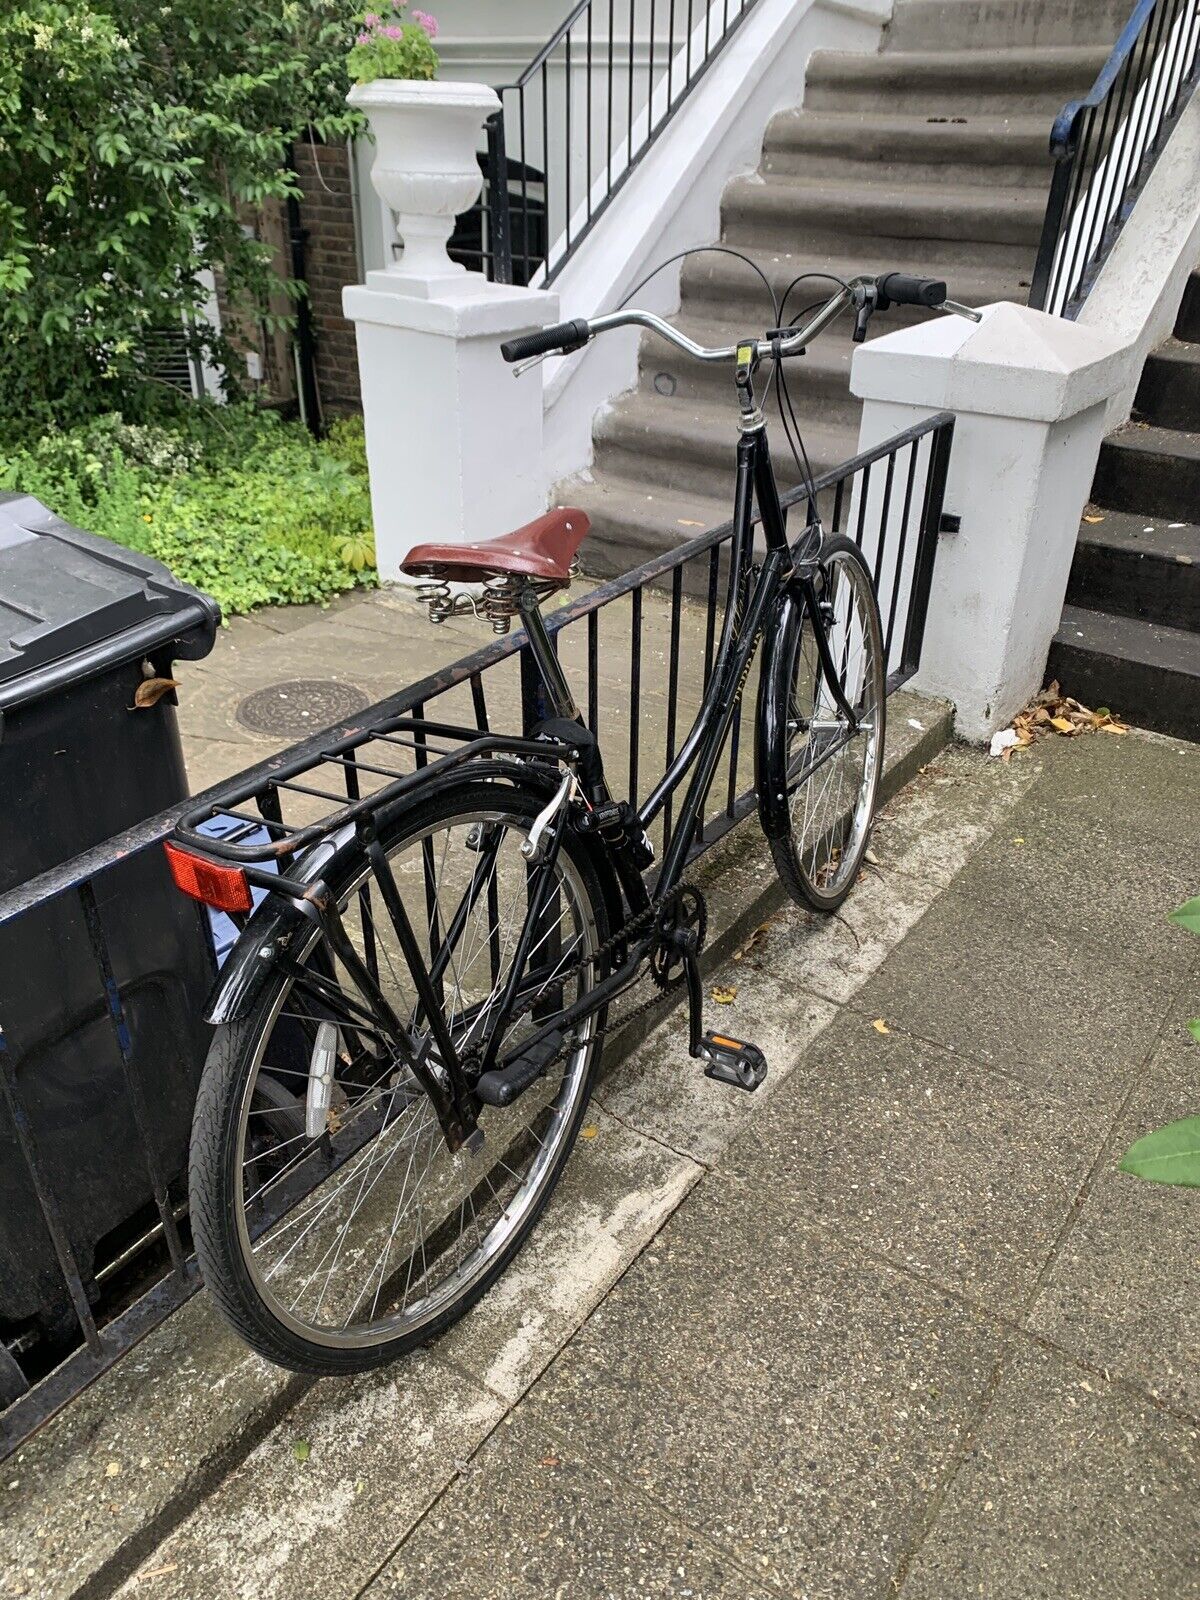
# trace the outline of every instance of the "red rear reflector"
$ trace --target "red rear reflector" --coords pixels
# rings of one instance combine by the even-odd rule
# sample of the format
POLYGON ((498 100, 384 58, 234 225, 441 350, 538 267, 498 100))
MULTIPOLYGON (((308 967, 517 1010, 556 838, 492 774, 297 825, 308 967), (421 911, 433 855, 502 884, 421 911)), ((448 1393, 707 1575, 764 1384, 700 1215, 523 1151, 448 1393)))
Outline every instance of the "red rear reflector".
POLYGON ((166 841, 164 845, 174 883, 185 894, 216 909, 227 912, 250 912, 253 906, 251 890, 244 871, 238 867, 218 864, 190 853, 166 841))

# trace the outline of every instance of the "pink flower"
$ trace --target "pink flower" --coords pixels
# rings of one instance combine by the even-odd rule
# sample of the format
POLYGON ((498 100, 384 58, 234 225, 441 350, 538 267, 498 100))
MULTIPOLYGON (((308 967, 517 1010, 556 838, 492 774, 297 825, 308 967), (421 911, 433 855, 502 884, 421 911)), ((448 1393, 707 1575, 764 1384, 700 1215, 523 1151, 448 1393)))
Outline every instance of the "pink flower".
POLYGON ((403 36, 403 28, 395 25, 388 25, 380 29, 380 33, 384 37, 395 40, 400 40, 403 36))
POLYGON ((357 33, 356 40, 357 45, 365 45, 372 42, 373 35, 365 31, 357 33))
POLYGON ((381 19, 376 13, 366 13, 363 19, 364 24, 369 28, 377 26, 381 19))
POLYGON ((438 26, 436 19, 431 15, 415 8, 412 14, 413 21, 420 25, 431 39, 437 38, 438 26))

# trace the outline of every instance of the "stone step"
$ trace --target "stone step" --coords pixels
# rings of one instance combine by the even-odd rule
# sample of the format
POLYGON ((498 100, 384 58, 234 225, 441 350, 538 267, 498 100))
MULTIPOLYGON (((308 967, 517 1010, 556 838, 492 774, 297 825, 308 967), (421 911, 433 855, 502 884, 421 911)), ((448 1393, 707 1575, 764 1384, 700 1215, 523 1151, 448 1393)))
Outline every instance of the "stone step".
POLYGON ((1002 47, 1092 44, 1112 44, 1128 18, 1131 0, 899 0, 886 36, 885 49, 909 51, 920 49, 943 50, 991 45, 1002 47))
MULTIPOLYGON (((984 264, 968 265, 954 259, 954 247, 941 243, 918 249, 912 240, 881 242, 863 238, 857 251, 842 240, 840 250, 828 253, 803 247, 784 253, 746 244, 743 251, 762 272, 779 300, 799 273, 826 273, 841 281, 860 273, 879 275, 892 269, 946 279, 951 297, 974 306, 1005 300, 1026 303, 1034 255, 1028 249, 987 251, 984 264)), ((741 330, 766 327, 770 310, 762 283, 746 264, 729 255, 714 252, 694 256, 684 263, 681 280, 683 315, 741 330)), ((897 307, 872 321, 873 336, 928 316, 917 308, 897 307)), ((797 286, 789 298, 787 317, 834 285, 814 277, 797 286)), ((837 342, 836 329, 823 336, 823 342, 837 342)))
MULTIPOLYGON (((594 429, 596 472, 687 495, 731 504, 737 439, 737 409, 731 402, 701 401, 636 393, 618 402, 598 419, 594 429)), ((856 431, 808 415, 800 419, 804 441, 814 476, 840 463, 853 453, 856 431)), ((772 462, 782 491, 797 485, 801 479, 779 424, 770 430, 772 462)))
POLYGON ((877 55, 816 51, 809 60, 804 100, 806 108, 817 110, 875 110, 885 105, 889 112, 906 111, 928 116, 997 113, 1008 115, 1043 113, 1051 119, 1067 100, 1084 95, 1107 60, 1111 42, 1101 45, 1076 45, 1041 48, 889 51, 877 55))
MULTIPOLYGON (((609 577, 625 572, 729 520, 732 515, 732 482, 726 495, 719 499, 663 489, 640 478, 624 479, 608 471, 601 477, 587 474, 571 480, 557 492, 588 513, 593 527, 579 554, 583 571, 593 577, 609 577)), ((685 576, 702 580, 705 575, 685 570, 685 576)))
POLYGON ((1200 343, 1171 339, 1147 357, 1135 400, 1135 410, 1146 420, 1159 427, 1195 432, 1200 430, 1200 343))
MULTIPOLYGON (((823 418, 856 428, 861 405, 849 391, 850 365, 855 347, 849 337, 849 318, 827 331, 802 357, 790 358, 786 365, 786 377, 794 405, 818 403, 823 418)), ((733 364, 702 363, 689 358, 649 332, 643 336, 640 352, 639 388, 646 396, 734 407, 733 364)), ((767 319, 760 316, 758 328, 734 321, 709 321, 680 314, 670 320, 691 339, 710 347, 725 346, 739 338, 765 331, 767 319)), ((767 390, 772 368, 762 367, 761 396, 771 419, 777 415, 772 389, 767 390)), ((886 331, 882 315, 876 331, 886 331)))
POLYGON ((1149 516, 1183 521, 1200 506, 1200 434, 1130 423, 1103 441, 1092 491, 1096 503, 1124 511, 1144 511, 1149 516))
POLYGON ((1187 341, 1200 342, 1200 269, 1190 275, 1185 286, 1174 330, 1176 338, 1187 341))
POLYGON ((1082 522, 1067 593, 1068 604, 1200 633, 1200 526, 1149 518, 1140 513, 1123 513, 1096 506, 1088 514, 1103 520, 1082 522))
POLYGON ((1061 626, 1051 645, 1047 667, 1047 681, 1057 679, 1065 692, 1094 708, 1105 706, 1136 725, 1181 738, 1200 740, 1200 634, 1155 623, 1067 605, 1064 609, 1061 626))
POLYGON ((1038 189, 1043 203, 1050 170, 1047 121, 1043 115, 971 115, 965 107, 953 116, 908 115, 890 110, 836 112, 799 109, 780 112, 769 125, 764 142, 762 169, 765 174, 822 180, 833 177, 942 185, 951 174, 956 184, 996 184, 1002 187, 1032 186, 1038 189))
POLYGON ((1044 196, 1029 188, 976 187, 878 182, 808 183, 791 178, 754 176, 736 180, 726 188, 722 202, 723 236, 731 242, 749 239, 760 245, 776 241, 788 246, 844 247, 847 236, 904 241, 939 242, 964 243, 984 257, 994 244, 1037 250, 1045 208, 1044 196))

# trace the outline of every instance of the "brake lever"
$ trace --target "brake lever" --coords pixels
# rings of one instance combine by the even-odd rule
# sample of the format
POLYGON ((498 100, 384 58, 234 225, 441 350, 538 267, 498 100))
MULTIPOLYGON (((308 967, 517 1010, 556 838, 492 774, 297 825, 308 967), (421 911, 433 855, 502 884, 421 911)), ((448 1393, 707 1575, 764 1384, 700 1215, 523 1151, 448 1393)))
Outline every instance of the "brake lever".
POLYGON ((936 309, 963 317, 977 323, 982 322, 982 316, 980 312, 960 303, 946 299, 936 309))

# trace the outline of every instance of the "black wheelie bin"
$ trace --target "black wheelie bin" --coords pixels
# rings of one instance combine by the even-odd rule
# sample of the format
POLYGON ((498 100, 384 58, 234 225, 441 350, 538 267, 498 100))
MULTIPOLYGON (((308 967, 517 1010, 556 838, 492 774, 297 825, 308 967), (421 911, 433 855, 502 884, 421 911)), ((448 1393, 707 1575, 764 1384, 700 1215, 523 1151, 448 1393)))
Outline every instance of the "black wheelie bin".
POLYGON ((211 932, 204 911, 175 890, 158 840, 117 855, 104 843, 186 797, 187 786, 173 692, 149 681, 171 678, 174 659, 200 659, 212 649, 221 614, 214 600, 176 581, 163 565, 65 523, 31 497, 0 493, 0 1090, 0 1341, 35 1375, 80 1335, 70 1293, 26 1152, 32 1141, 44 1189, 50 1189, 83 1291, 91 1304, 129 1291, 127 1263, 159 1223, 150 1171, 169 1187, 171 1207, 182 1200, 192 1106, 207 1042, 200 1012, 213 972, 211 932), (150 1149, 142 1143, 134 1109, 141 1111, 150 1149))

